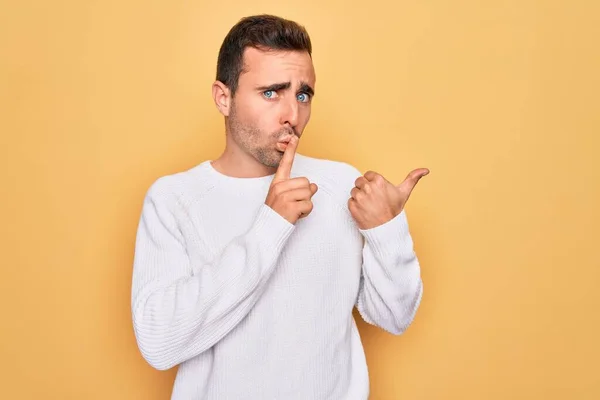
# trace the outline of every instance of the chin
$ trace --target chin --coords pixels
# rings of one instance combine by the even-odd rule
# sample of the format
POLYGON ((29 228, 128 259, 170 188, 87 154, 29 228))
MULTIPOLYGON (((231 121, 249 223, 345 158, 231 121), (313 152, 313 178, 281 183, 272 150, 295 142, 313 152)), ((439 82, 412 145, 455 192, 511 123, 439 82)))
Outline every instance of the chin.
POLYGON ((276 149, 271 152, 261 151, 256 154, 257 161, 267 167, 274 168, 278 167, 282 158, 284 153, 276 149))

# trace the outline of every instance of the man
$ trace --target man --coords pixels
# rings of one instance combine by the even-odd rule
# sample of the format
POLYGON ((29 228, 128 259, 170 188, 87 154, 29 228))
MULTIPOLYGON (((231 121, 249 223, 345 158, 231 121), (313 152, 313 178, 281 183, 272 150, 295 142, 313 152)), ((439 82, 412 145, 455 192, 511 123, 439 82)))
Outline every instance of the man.
POLYGON ((369 381, 363 348, 352 313, 354 305, 366 321, 394 334, 401 334, 412 321, 422 298, 422 281, 403 207, 418 180, 429 171, 417 168, 397 187, 372 170, 363 175, 347 163, 313 158, 296 153, 297 144, 309 120, 315 87, 311 42, 305 29, 292 21, 266 15, 243 18, 227 35, 218 54, 217 78, 212 90, 216 107, 225 117, 226 149, 215 161, 206 161, 186 171, 159 178, 146 193, 137 235, 132 286, 132 314, 137 343, 144 358, 155 368, 163 370, 179 365, 171 399, 302 399, 368 399, 369 381))

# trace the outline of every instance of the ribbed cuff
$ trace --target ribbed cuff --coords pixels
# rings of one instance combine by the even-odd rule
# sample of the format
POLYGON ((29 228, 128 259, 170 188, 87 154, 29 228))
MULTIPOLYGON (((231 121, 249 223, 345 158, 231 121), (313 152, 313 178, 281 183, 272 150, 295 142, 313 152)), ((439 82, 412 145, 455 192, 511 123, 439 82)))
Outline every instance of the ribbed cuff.
POLYGON ((413 253, 413 242, 410 233, 406 214, 403 209, 398 215, 389 221, 376 227, 368 229, 359 229, 359 230, 373 250, 374 254, 379 256, 383 259, 387 259, 391 256, 395 256, 406 252, 413 253))

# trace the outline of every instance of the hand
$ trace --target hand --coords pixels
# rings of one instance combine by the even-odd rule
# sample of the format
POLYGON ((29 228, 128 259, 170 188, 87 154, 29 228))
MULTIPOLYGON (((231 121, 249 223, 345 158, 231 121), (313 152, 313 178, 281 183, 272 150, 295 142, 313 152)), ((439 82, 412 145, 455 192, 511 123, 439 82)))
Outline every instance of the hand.
POLYGON ((421 178, 429 173, 429 169, 421 168, 412 171, 400 185, 396 186, 391 183, 378 173, 369 171, 362 176, 356 179, 355 186, 351 191, 351 196, 348 202, 349 211, 357 223, 360 229, 369 229, 383 224, 389 221, 398 215, 403 209, 417 183, 421 178))
POLYGON ((317 192, 318 188, 316 184, 312 183, 305 177, 301 177, 290 179, 290 174, 298 142, 297 136, 292 136, 277 170, 268 192, 265 203, 275 211, 291 223, 295 224, 298 219, 305 217, 312 211, 313 206, 311 198, 317 192))

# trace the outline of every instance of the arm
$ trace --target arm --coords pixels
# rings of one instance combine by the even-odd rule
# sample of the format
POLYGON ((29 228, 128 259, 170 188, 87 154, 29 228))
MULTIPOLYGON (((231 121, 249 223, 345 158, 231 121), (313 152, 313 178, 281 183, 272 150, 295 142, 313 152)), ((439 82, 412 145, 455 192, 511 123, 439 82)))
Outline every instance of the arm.
POLYGON ((413 320, 421 301, 423 289, 418 260, 413 249, 413 242, 410 234, 405 211, 403 211, 385 224, 369 229, 359 229, 364 238, 362 273, 357 307, 364 320, 389 332, 398 335, 404 332, 413 320))
POLYGON ((174 213, 179 205, 174 201, 166 201, 168 197, 151 190, 145 198, 136 241, 132 288, 132 313, 134 330, 139 348, 146 361, 156 369, 165 370, 202 353, 219 341, 248 314, 265 288, 265 284, 273 271, 277 259, 294 226, 266 205, 262 205, 253 224, 246 233, 233 239, 217 258, 210 265, 192 266, 186 252, 185 244, 174 213))

